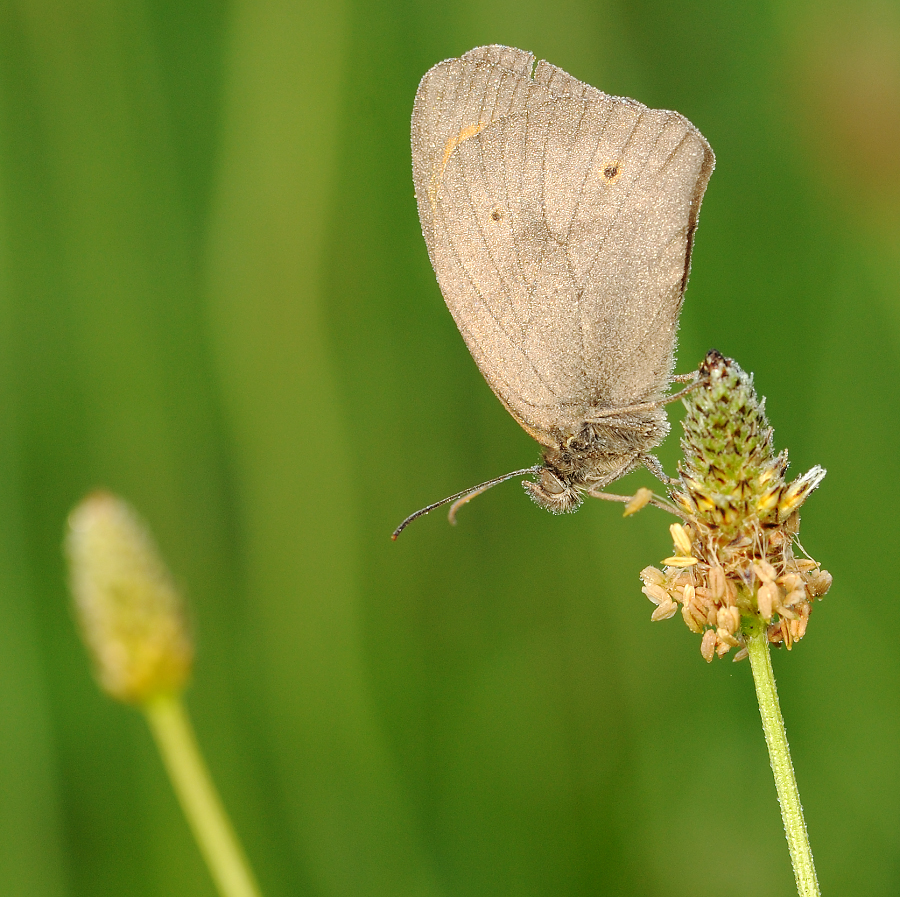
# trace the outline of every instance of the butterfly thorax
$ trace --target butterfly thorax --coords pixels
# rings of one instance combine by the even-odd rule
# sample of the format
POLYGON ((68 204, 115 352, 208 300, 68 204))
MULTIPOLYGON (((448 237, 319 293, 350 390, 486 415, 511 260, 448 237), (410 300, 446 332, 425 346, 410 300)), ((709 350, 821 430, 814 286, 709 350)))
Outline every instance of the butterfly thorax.
POLYGON ((543 465, 538 482, 523 482, 528 493, 538 505, 554 513, 574 512, 581 503, 584 493, 601 489, 643 464, 652 449, 661 443, 669 428, 666 418, 658 407, 642 413, 605 418, 601 421, 585 422, 575 435, 557 434, 557 444, 543 451, 543 465))

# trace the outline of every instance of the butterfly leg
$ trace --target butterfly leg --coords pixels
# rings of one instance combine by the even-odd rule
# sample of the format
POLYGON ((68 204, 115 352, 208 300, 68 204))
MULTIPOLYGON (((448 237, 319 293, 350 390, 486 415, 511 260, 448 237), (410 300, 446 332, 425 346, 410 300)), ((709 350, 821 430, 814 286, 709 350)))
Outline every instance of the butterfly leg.
POLYGON ((657 457, 652 454, 648 453, 640 456, 640 462, 663 483, 670 486, 678 485, 681 482, 679 478, 668 477, 657 457))
MULTIPOLYGON (((635 500, 636 496, 626 496, 617 494, 598 491, 596 488, 588 490, 585 494, 591 497, 604 500, 632 504, 635 500)), ((646 503, 654 506, 662 510, 681 516, 678 512, 677 508, 663 497, 656 496, 651 493, 649 498, 645 498, 646 503)), ((630 514, 626 508, 626 517, 630 514)), ((638 507, 643 506, 643 501, 638 507)))
POLYGON ((591 423, 595 422, 599 423, 602 419, 621 415, 632 414, 652 410, 682 398, 699 386, 707 382, 707 376, 697 376, 692 378, 688 386, 676 393, 656 401, 644 402, 629 406, 605 409, 595 411, 592 417, 587 420, 591 423))

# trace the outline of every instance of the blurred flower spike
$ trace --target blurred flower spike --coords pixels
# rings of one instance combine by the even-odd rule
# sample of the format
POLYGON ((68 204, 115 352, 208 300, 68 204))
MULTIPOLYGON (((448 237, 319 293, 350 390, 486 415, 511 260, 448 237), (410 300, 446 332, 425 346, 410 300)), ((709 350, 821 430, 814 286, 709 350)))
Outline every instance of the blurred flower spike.
POLYGON ((193 661, 193 645, 188 631, 184 604, 146 526, 127 503, 112 494, 99 492, 89 496, 70 514, 65 543, 71 589, 82 636, 93 660, 96 676, 102 688, 114 698, 130 703, 142 704, 157 696, 178 693, 185 687, 193 661))
POLYGON ((708 661, 736 649, 735 661, 746 657, 746 633, 759 619, 766 624, 769 643, 791 646, 805 635, 814 599, 823 597, 833 578, 813 560, 793 556, 799 529, 799 509, 826 474, 818 465, 789 484, 783 479, 788 466, 787 451, 774 455, 771 430, 751 378, 735 362, 714 351, 709 353, 699 369, 706 382, 683 400, 687 410, 682 441, 684 460, 679 469, 680 479, 669 491, 683 521, 671 525, 674 555, 662 561, 662 569, 647 567, 641 573, 643 591, 656 606, 651 618, 657 622, 679 613, 690 630, 702 636, 701 655, 708 661))

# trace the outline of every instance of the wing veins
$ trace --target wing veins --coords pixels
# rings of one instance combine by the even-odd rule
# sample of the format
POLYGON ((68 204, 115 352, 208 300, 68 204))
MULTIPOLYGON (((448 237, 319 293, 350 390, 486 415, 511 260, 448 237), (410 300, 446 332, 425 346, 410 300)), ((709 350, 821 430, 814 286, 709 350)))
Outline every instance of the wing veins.
MULTIPOLYGON (((606 242, 618 218, 618 214, 610 223, 598 244, 597 249, 592 258, 589 273, 593 273, 606 242)), ((645 163, 639 170, 619 204, 618 211, 620 212, 638 186, 639 176, 644 173, 647 167, 645 163)), ((645 114, 646 110, 640 112, 633 128, 623 146, 621 153, 622 159, 627 155, 627 151, 645 114)), ((657 136, 653 146, 654 151, 662 136, 662 131, 657 136)), ((652 149, 648 156, 653 154, 652 149)))
MULTIPOLYGON (((589 257, 591 267, 587 269, 588 274, 592 274, 596 266, 598 260, 603 251, 605 243, 609 236, 619 215, 609 223, 604 233, 599 239, 594 255, 589 257)), ((625 158, 628 148, 633 140, 640 124, 643 118, 643 112, 639 112, 634 124, 624 144, 620 153, 621 157, 625 158)), ((637 178, 634 178, 628 190, 622 197, 619 203, 618 210, 619 212, 631 195, 637 184, 637 178)), ((598 150, 600 142, 598 138, 598 150)))
MULTIPOLYGON (((571 232, 581 207, 584 196, 584 187, 593 169, 593 163, 598 153, 603 132, 602 131, 596 135, 595 145, 590 162, 586 168, 582 181, 578 196, 569 224, 566 236, 568 242, 571 237, 571 232)), ((604 125, 608 122, 609 114, 607 114, 604 125)))
MULTIPOLYGON (((570 271, 573 284, 575 284, 577 297, 576 312, 577 331, 579 336, 582 374, 582 383, 586 384, 589 379, 588 375, 584 333, 584 324, 582 308, 583 289, 578 287, 571 255, 568 248, 572 230, 584 193, 584 187, 592 168, 590 162, 586 167, 572 214, 569 220, 566 232, 566 261, 570 271)), ((569 154, 569 159, 578 143, 578 134, 586 118, 587 106, 583 106, 581 115, 572 145, 573 149, 569 154)), ((594 150, 591 156, 591 163, 596 156, 599 146, 601 135, 597 135, 594 150)))
MULTIPOLYGON (((461 257, 455 246, 454 241, 450 240, 449 244, 455 258, 470 284, 474 293, 489 316, 496 322, 498 328, 508 339, 510 334, 502 324, 499 318, 478 286, 475 279, 461 257)), ((558 394, 543 377, 533 361, 523 349, 513 343, 514 348, 527 363, 534 373, 537 379, 551 395, 559 398, 558 394)), ((482 238, 482 242, 494 267, 499 269, 493 256, 488 242, 484 237, 484 232, 476 216, 476 223, 482 238)), ((463 182, 472 207, 475 207, 469 187, 468 180, 464 178, 463 182)), ((453 233, 446 226, 442 210, 442 225, 448 234, 453 233)), ((539 407, 530 402, 525 403, 534 407, 539 407)), ((483 162, 481 166, 483 172, 483 162)))

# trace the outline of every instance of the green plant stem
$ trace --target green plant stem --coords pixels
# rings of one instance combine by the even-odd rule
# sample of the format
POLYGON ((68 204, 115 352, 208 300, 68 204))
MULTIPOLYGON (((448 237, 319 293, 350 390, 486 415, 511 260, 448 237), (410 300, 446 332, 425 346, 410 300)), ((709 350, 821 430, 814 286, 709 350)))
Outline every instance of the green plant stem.
POLYGON ((173 694, 151 699, 143 708, 177 796, 219 891, 222 897, 260 897, 260 892, 205 765, 181 698, 173 694))
POLYGON ((750 632, 748 642, 749 657, 766 740, 798 892, 801 897, 819 897, 820 893, 810 846, 777 693, 765 625, 760 620, 750 632))

